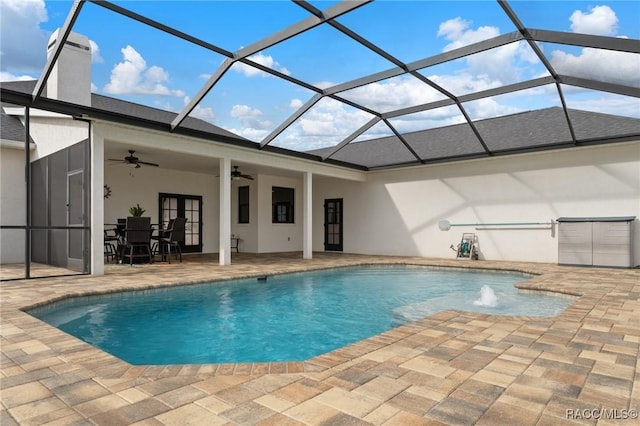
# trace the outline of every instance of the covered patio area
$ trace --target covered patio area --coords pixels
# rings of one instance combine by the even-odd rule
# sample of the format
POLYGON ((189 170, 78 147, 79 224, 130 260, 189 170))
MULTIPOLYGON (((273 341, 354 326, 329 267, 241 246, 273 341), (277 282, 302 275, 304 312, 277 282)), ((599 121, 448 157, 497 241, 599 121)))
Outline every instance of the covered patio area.
POLYGON ((640 276, 637 269, 580 268, 538 263, 484 261, 473 262, 417 257, 368 256, 332 253, 314 253, 313 259, 303 259, 300 252, 262 254, 234 253, 232 265, 220 266, 216 255, 187 255, 182 263, 159 263, 137 267, 107 264, 104 276, 78 276, 3 282, 1 303, 2 345, 2 406, 0 421, 3 425, 22 424, 267 424, 561 424, 589 420, 631 421, 637 415, 640 402, 638 359, 640 340, 640 276), (455 311, 444 311, 304 362, 239 364, 149 366, 132 366, 24 313, 21 309, 74 295, 83 295, 340 266, 381 263, 396 263, 448 267, 522 271, 536 275, 522 285, 526 289, 576 295, 574 303, 556 318, 506 317, 455 311))

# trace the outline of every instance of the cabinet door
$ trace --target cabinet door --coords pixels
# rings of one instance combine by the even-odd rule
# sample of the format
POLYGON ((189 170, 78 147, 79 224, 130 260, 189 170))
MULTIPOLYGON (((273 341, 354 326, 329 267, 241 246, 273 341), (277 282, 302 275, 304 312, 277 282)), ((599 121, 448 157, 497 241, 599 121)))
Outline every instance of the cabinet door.
POLYGON ((632 267, 632 243, 631 222, 593 222, 593 265, 602 266, 628 267, 632 267))
POLYGON ((559 226, 558 240, 559 244, 558 261, 559 264, 581 265, 593 265, 592 231, 593 227, 591 222, 562 222, 559 226))

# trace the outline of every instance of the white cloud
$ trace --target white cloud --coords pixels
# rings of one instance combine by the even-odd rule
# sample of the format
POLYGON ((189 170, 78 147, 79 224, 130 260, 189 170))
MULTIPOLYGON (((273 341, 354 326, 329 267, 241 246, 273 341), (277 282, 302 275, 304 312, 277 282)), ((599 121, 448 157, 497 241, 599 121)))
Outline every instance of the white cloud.
POLYGON ((397 118, 390 120, 393 126, 401 133, 413 132, 423 130, 442 127, 466 122, 464 117, 456 106, 450 106, 437 109, 425 111, 397 118))
POLYGON ((465 105, 465 107, 470 116, 475 120, 480 120, 495 117, 503 116, 518 113, 523 111, 523 108, 502 104, 492 98, 483 98, 465 105))
POLYGON ((292 99, 289 104, 289 107, 293 109, 298 109, 303 106, 303 101, 299 99, 292 99))
POLYGON ((442 50, 448 51, 495 37, 499 35, 499 29, 495 27, 483 26, 475 30, 469 29, 473 23, 458 17, 444 22, 439 27, 437 35, 441 36, 450 41, 450 43, 442 50))
POLYGON ((259 130, 265 130, 273 126, 272 122, 263 118, 263 112, 258 109, 245 105, 234 105, 232 108, 230 113, 232 117, 238 119, 245 128, 251 128, 259 130))
MULTIPOLYGON (((530 63, 532 59, 529 54, 530 50, 525 42, 516 42, 484 52, 472 55, 467 58, 468 70, 470 73, 486 79, 496 81, 503 85, 520 81, 526 76, 527 68, 522 62, 523 57, 526 63, 530 63)), ((533 62, 539 62, 536 56, 533 62)))
POLYGON ((1 71, 0 72, 0 81, 6 82, 13 81, 22 81, 33 80, 36 78, 35 77, 28 75, 15 75, 9 72, 1 71))
POLYGON ((259 142, 263 140, 269 133, 269 131, 263 129, 245 128, 237 129, 232 127, 230 128, 224 128, 233 133, 255 142, 259 142))
POLYGON ((576 55, 558 50, 553 51, 550 60, 553 67, 558 73, 573 76, 621 84, 636 87, 640 87, 640 79, 637 78, 640 74, 640 64, 636 54, 631 53, 610 51, 600 49, 586 48, 582 48, 580 54, 576 55))
MULTIPOLYGON (((616 83, 630 86, 639 87, 640 64, 636 54, 631 53, 611 51, 602 49, 582 48, 578 54, 569 53, 561 50, 554 50, 551 54, 551 64, 558 73, 595 80, 616 83)), ((588 12, 578 10, 574 11, 570 18, 572 32, 608 36, 614 36, 618 30, 618 17, 609 6, 602 5, 590 8, 588 12)))
POLYGON ((640 100, 632 97, 625 97, 607 94, 597 97, 593 97, 589 99, 570 99, 569 102, 571 108, 580 110, 596 112, 607 114, 612 114, 640 119, 640 100))
POLYGON ((1 0, 0 5, 0 65, 3 70, 14 74, 23 73, 40 73, 46 61, 46 51, 49 34, 40 28, 40 24, 48 20, 44 0, 1 0))
MULTIPOLYGON (((209 122, 213 122, 216 117, 214 112, 211 107, 204 107, 197 105, 191 112, 189 115, 193 117, 201 119, 209 122)), ((185 95, 184 100, 184 106, 188 105, 191 100, 191 98, 185 95)))
POLYGON ((100 54, 100 50, 98 44, 92 40, 89 40, 91 50, 92 62, 95 63, 102 63, 105 61, 104 60, 100 54))
POLYGON ((617 34, 617 29, 618 19, 614 11, 609 6, 603 5, 590 8, 588 12, 584 12, 579 10, 574 11, 570 18, 571 24, 571 28, 572 32, 596 35, 611 36, 617 34))
POLYGON ((474 74, 468 71, 464 71, 457 74, 430 75, 428 78, 437 84, 445 88, 449 91, 455 94, 464 94, 471 93, 501 86, 501 82, 497 79, 493 79, 487 74, 474 74))
MULTIPOLYGON (((290 72, 286 68, 282 66, 269 55, 264 55, 262 52, 248 57, 252 61, 264 66, 280 72, 286 75, 290 75, 290 72)), ((240 62, 236 62, 232 67, 232 69, 243 74, 247 77, 252 77, 259 76, 266 77, 270 75, 258 69, 240 62)))
MULTIPOLYGON (((161 98, 155 99, 153 105, 157 108, 176 113, 180 112, 180 111, 184 106, 188 105, 191 100, 190 96, 184 96, 181 106, 176 107, 176 105, 171 102, 167 100, 169 98, 161 98)), ((191 117, 196 118, 213 123, 216 118, 214 111, 211 107, 202 107, 198 104, 191 112, 189 115, 191 117)))
POLYGON ((372 109, 382 111, 390 111, 400 109, 404 107, 422 104, 445 98, 444 96, 423 82, 412 77, 403 76, 389 80, 373 83, 339 94, 345 98, 362 104, 372 109))
POLYGON ((148 67, 146 62, 142 56, 131 46, 127 46, 120 51, 123 53, 124 61, 115 65, 111 73, 110 82, 103 88, 104 92, 111 94, 159 95, 168 96, 185 96, 182 90, 169 89, 166 84, 169 80, 169 74, 163 68, 156 66, 148 67))
MULTIPOLYGON (((487 87, 492 87, 513 83, 521 80, 527 71, 524 65, 539 64, 538 58, 525 42, 512 43, 483 52, 468 56, 464 60, 468 67, 462 73, 473 75, 473 80, 487 79, 487 87)), ((472 22, 459 17, 444 22, 439 26, 438 36, 443 37, 450 42, 442 49, 446 52, 501 35, 498 27, 483 26, 476 29, 472 29, 472 22)), ((445 86, 448 90, 452 90, 445 86)))
POLYGON ((337 144, 372 118, 369 114, 347 106, 337 101, 326 98, 320 101, 284 132, 273 141, 273 145, 295 150, 304 151, 321 148, 337 144))

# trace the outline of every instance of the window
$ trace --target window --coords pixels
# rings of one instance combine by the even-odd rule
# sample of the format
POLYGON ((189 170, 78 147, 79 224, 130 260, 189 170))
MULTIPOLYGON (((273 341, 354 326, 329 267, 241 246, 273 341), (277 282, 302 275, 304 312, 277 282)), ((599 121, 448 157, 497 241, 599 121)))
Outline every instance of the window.
POLYGON ((272 223, 294 223, 294 188, 272 187, 272 223))
POLYGON ((250 222, 249 207, 249 186, 239 186, 238 189, 238 223, 246 224, 250 222))

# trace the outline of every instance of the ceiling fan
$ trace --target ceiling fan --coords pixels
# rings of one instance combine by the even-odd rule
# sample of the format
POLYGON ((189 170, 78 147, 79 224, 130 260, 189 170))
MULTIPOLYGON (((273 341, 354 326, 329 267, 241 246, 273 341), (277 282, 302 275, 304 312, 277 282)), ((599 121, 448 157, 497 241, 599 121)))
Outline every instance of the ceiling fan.
MULTIPOLYGON (((238 180, 242 178, 250 180, 254 180, 255 179, 251 176, 246 174, 241 173, 238 169, 239 169, 239 166, 233 166, 233 170, 231 172, 231 179, 234 180, 238 180)), ((219 177, 219 174, 218 176, 215 177, 219 177)))
POLYGON ((255 180, 252 176, 245 174, 242 173, 238 170, 239 166, 233 166, 233 170, 231 172, 231 178, 235 180, 242 178, 250 180, 255 180))
POLYGON ((158 164, 148 162, 140 161, 138 157, 134 156, 135 150, 128 150, 130 155, 123 158, 125 159, 108 159, 108 161, 115 161, 123 163, 128 166, 134 168, 139 168, 143 165, 158 167, 158 164))

